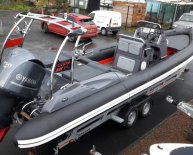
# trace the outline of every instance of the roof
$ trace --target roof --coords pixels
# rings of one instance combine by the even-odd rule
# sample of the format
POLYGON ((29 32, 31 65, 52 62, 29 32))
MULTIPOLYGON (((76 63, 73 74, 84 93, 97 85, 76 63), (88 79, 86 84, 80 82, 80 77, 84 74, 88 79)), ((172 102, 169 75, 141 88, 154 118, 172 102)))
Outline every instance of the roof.
POLYGON ((172 3, 177 2, 181 2, 181 0, 157 0, 155 1, 163 2, 172 3))
POLYGON ((177 3, 174 4, 185 5, 193 5, 193 2, 179 2, 177 3))
POLYGON ((108 14, 112 14, 116 13, 120 14, 120 12, 107 10, 96 10, 91 12, 95 13, 98 12, 101 14, 105 14, 103 13, 108 14))
POLYGON ((185 2, 181 0, 154 0, 157 2, 171 3, 182 5, 193 5, 193 2, 185 2))
POLYGON ((146 1, 144 0, 113 0, 116 1, 128 2, 135 3, 146 3, 146 1))
POLYGON ((90 17, 88 17, 88 16, 76 13, 68 13, 68 15, 74 16, 79 18, 80 19, 90 19, 90 17))

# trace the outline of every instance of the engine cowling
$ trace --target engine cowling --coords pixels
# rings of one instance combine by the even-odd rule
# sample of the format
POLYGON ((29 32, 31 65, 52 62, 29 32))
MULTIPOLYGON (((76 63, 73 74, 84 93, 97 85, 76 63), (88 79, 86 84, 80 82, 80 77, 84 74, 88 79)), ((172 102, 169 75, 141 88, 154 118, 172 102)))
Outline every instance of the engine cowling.
POLYGON ((26 50, 21 48, 16 48, 8 55, 7 59, 6 59, 1 63, 0 70, 0 129, 3 129, 9 127, 9 126, 12 122, 12 117, 14 113, 14 108, 23 100, 28 100, 32 99, 37 95, 46 71, 42 63, 38 60, 36 58, 33 54, 26 50))

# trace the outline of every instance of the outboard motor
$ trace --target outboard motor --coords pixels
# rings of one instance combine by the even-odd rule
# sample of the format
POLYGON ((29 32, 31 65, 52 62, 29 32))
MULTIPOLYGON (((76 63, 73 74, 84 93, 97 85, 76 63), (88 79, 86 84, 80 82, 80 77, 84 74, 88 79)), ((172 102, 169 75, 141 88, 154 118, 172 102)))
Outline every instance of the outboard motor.
POLYGON ((20 105, 18 104, 22 101, 32 100, 37 95, 43 79, 45 74, 45 70, 43 65, 39 60, 35 59, 34 55, 28 51, 24 49, 20 48, 15 48, 5 60, 1 62, 0 71, 0 141, 2 140, 12 122, 12 117, 14 113, 14 108, 15 108, 20 105))

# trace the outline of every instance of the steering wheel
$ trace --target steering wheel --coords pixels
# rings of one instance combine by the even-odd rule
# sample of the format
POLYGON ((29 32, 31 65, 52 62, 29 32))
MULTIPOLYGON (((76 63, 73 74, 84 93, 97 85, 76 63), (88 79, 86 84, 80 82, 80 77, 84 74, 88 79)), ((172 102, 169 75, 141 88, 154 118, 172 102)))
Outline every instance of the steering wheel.
POLYGON ((147 34, 147 39, 150 41, 154 41, 157 36, 154 32, 149 32, 148 36, 147 34))
POLYGON ((137 34, 139 37, 140 38, 144 39, 144 40, 148 39, 148 35, 143 33, 138 32, 137 34))

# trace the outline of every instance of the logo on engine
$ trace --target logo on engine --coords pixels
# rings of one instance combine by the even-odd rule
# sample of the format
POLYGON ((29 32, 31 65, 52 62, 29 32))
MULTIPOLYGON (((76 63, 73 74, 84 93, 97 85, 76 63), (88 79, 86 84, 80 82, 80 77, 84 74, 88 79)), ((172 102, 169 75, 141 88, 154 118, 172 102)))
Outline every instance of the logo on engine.
POLYGON ((12 64, 6 61, 3 62, 3 67, 6 68, 11 68, 12 66, 12 64))
POLYGON ((20 79, 21 81, 23 76, 21 74, 17 74, 16 76, 16 80, 20 81, 20 79))
POLYGON ((21 74, 17 74, 16 76, 16 80, 24 82, 29 84, 36 85, 37 81, 28 77, 26 77, 21 74))

